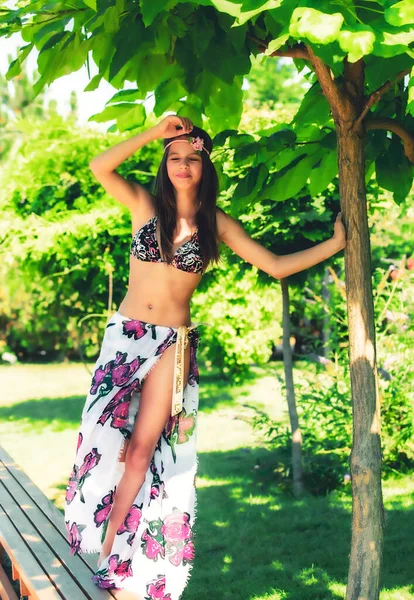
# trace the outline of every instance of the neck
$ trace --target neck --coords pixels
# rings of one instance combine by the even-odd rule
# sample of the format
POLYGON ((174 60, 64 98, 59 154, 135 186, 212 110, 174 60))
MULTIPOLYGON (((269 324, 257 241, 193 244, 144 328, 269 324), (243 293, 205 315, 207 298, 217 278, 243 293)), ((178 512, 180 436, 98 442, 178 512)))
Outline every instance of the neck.
POLYGON ((196 194, 193 190, 191 191, 182 191, 178 190, 175 194, 176 203, 177 207, 177 219, 184 219, 188 221, 194 221, 196 215, 199 209, 196 194))

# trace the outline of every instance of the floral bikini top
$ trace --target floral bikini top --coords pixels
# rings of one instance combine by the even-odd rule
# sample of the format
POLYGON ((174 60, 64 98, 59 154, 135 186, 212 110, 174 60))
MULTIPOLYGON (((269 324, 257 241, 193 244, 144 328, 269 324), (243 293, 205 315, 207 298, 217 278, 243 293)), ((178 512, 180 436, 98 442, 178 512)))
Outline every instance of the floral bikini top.
MULTIPOLYGON (((148 262, 167 262, 162 260, 156 236, 156 231, 157 215, 155 215, 136 232, 132 240, 130 254, 140 260, 148 262)), ((198 273, 202 272, 203 268, 203 261, 201 256, 198 235, 198 227, 191 238, 178 247, 175 253, 172 261, 172 265, 179 269, 187 272, 198 273)))

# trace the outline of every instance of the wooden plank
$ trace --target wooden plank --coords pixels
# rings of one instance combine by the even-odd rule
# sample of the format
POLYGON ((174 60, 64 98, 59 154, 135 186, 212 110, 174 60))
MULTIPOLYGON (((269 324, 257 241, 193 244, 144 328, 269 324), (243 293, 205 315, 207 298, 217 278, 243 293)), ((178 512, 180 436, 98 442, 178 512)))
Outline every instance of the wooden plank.
POLYGON ((1 564, 0 565, 0 598, 3 600, 18 600, 17 594, 15 592, 1 564))
MULTIPOLYGON (((14 479, 4 465, 0 463, 0 485, 5 487, 5 491, 10 495, 10 503, 16 505, 14 512, 12 507, 10 511, 13 515, 13 523, 22 535, 27 520, 32 530, 32 535, 36 536, 41 550, 46 543, 47 551, 43 554, 36 550, 37 559, 41 561, 42 565, 61 592, 66 597, 72 597, 79 593, 80 587, 86 598, 108 598, 107 592, 97 587, 91 580, 91 573, 87 566, 76 556, 70 554, 68 541, 64 539, 56 529, 55 526, 31 500, 14 479), (65 577, 63 577, 61 566, 65 566, 65 577)), ((3 503, 3 508, 8 512, 7 504, 3 503)), ((2 491, 0 486, 0 503, 2 491)))
MULTIPOLYGON (((64 522, 64 517, 62 512, 52 503, 48 499, 24 471, 7 452, 4 448, 0 446, 0 460, 23 489, 32 500, 42 511, 55 526, 69 545, 66 528, 64 522)), ((85 553, 77 557, 87 564, 93 573, 97 570, 98 553, 85 553)), ((109 599, 113 594, 107 593, 109 599)))
POLYGON ((0 505, 0 533, 2 545, 13 562, 14 569, 19 573, 22 580, 29 591, 34 598, 40 598, 43 600, 61 600, 62 596, 58 593, 52 583, 31 552, 28 543, 19 534, 2 505, 0 505))
MULTIPOLYGON (((67 540, 67 532, 65 527, 63 514, 53 503, 49 501, 43 493, 28 476, 24 471, 7 452, 4 448, 0 446, 0 460, 9 471, 10 473, 42 511, 55 525, 56 529, 60 531, 65 540, 67 540)), ((90 570, 96 572, 96 564, 98 557, 97 553, 86 554, 86 553, 79 556, 79 558, 89 565, 90 570)))

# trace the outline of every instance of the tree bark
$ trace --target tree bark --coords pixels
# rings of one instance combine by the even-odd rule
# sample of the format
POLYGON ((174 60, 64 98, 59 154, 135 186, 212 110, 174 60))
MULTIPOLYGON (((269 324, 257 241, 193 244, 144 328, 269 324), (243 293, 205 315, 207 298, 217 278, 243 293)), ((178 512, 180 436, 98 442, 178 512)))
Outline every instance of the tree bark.
POLYGON ((292 436, 292 451, 291 456, 293 484, 293 492, 294 496, 301 496, 304 492, 303 472, 302 459, 302 439, 297 412, 293 378, 292 355, 292 351, 290 343, 290 324, 289 285, 286 279, 282 278, 281 284, 283 303, 283 353, 286 393, 292 436))
POLYGON ((384 517, 381 482, 380 410, 376 364, 375 333, 371 275, 370 243, 367 216, 365 182, 364 136, 350 126, 352 121, 337 120, 337 133, 339 156, 339 172, 341 207, 347 232, 347 245, 345 251, 345 272, 346 278, 350 370, 353 407, 353 440, 350 462, 353 502, 351 550, 346 600, 378 600, 379 596, 382 558, 384 517))
MULTIPOLYGON (((322 354, 326 359, 331 353, 331 347, 330 343, 331 339, 330 314, 326 312, 324 312, 322 323, 322 354)), ((325 304, 330 308, 330 304, 331 296, 329 286, 329 280, 330 276, 328 268, 325 268, 325 270, 322 282, 322 291, 321 295, 325 304)))

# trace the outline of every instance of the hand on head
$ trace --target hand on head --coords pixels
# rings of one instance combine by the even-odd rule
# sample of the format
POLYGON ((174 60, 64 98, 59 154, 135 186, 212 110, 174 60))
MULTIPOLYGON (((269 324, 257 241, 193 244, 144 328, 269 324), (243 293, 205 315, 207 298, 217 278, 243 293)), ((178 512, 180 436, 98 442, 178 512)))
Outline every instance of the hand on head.
POLYGON ((159 138, 173 138, 182 135, 191 133, 193 126, 192 122, 189 118, 181 117, 174 115, 169 115, 163 119, 154 127, 157 132, 159 138))

